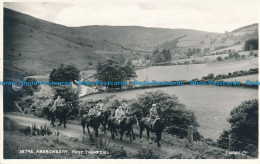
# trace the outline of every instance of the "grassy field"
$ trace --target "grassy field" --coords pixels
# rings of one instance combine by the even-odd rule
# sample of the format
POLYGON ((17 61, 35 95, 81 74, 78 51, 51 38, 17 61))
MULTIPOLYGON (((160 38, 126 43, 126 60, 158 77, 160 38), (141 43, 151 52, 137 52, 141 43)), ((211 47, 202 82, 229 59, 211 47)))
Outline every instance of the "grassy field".
POLYGON ((211 73, 214 73, 214 75, 221 74, 227 74, 231 72, 242 70, 248 70, 251 68, 257 68, 258 66, 258 58, 253 58, 249 60, 225 63, 219 62, 221 63, 209 64, 200 64, 186 65, 164 66, 156 66, 138 70, 136 71, 137 75, 137 80, 142 81, 146 80, 150 81, 154 80, 158 81, 171 80, 191 80, 197 78, 201 78, 211 73))
MULTIPOLYGON (((207 86, 189 86, 172 87, 160 88, 163 90, 171 94, 176 94, 180 101, 185 104, 187 108, 194 111, 200 125, 199 130, 203 136, 215 139, 217 139, 222 130, 229 127, 229 125, 226 120, 229 116, 230 112, 234 107, 239 105, 244 100, 254 99, 258 97, 258 90, 254 89, 238 88, 225 87, 207 86)), ((88 96, 82 99, 99 99, 114 95, 115 97, 120 99, 123 98, 131 99, 132 98, 137 98, 137 95, 149 91, 155 90, 157 88, 148 89, 127 91, 115 93, 107 93, 99 94, 88 96)))
POLYGON ((254 82, 258 80, 259 77, 258 74, 253 74, 255 75, 250 75, 237 77, 225 79, 221 80, 224 81, 238 81, 244 83, 246 83, 246 81, 250 81, 254 82))

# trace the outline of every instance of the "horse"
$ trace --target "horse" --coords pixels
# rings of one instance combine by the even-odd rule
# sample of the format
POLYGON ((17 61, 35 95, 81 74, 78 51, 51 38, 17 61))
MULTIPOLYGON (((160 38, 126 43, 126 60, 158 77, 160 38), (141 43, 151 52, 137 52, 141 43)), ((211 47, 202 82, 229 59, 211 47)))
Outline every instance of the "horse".
POLYGON ((61 109, 55 109, 55 108, 53 105, 49 110, 49 117, 51 121, 51 125, 55 126, 54 122, 57 117, 60 121, 60 125, 59 123, 58 126, 61 126, 63 122, 64 125, 64 128, 66 128, 67 118, 68 111, 71 107, 73 105, 69 103, 65 103, 64 105, 59 108, 61 109))
POLYGON ((109 121, 109 127, 111 134, 112 139, 115 139, 115 134, 117 135, 116 129, 117 130, 118 128, 120 135, 120 141, 122 141, 122 138, 125 131, 127 131, 127 134, 129 134, 130 140, 131 143, 132 141, 132 137, 135 141, 135 137, 133 131, 133 125, 137 123, 136 117, 134 115, 130 115, 130 116, 123 117, 120 121, 114 117, 110 117, 108 123, 109 121))
POLYGON ((103 130, 102 130, 106 135, 106 130, 107 130, 106 126, 108 123, 109 116, 111 115, 111 111, 109 110, 105 110, 107 111, 102 111, 100 115, 101 116, 100 120, 101 118, 101 123, 103 127, 103 130))
POLYGON ((88 132, 91 137, 91 135, 89 130, 89 126, 90 126, 94 129, 95 133, 95 136, 98 137, 98 129, 100 125, 101 121, 102 123, 102 117, 104 116, 100 115, 99 116, 97 115, 88 116, 90 115, 84 115, 82 119, 81 120, 81 124, 83 129, 83 133, 86 134, 85 129, 86 126, 88 131, 88 132))
POLYGON ((146 118, 142 118, 139 123, 140 129, 140 139, 142 142, 142 133, 145 128, 147 132, 147 139, 149 139, 151 144, 150 133, 150 132, 154 132, 156 135, 156 141, 159 148, 161 146, 160 142, 162 135, 163 130, 165 126, 165 125, 164 121, 160 118, 156 118, 155 122, 153 126, 153 128, 151 128, 151 124, 152 124, 149 119, 148 117, 144 117, 146 118))

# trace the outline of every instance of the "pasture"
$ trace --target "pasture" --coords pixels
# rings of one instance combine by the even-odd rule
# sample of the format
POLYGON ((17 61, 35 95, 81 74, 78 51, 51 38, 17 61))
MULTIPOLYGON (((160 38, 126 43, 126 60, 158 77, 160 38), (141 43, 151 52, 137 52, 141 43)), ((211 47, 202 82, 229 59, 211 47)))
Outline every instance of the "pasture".
POLYGON ((202 77, 212 73, 215 75, 220 74, 227 74, 231 72, 242 70, 248 70, 251 68, 257 68, 258 66, 258 58, 253 58, 249 60, 244 60, 233 62, 222 62, 210 64, 198 64, 184 65, 162 66, 157 66, 149 67, 144 69, 136 70, 137 76, 136 80, 141 81, 147 80, 150 81, 154 80, 158 81, 162 81, 183 80, 191 80, 196 78, 201 79, 202 77))
MULTIPOLYGON (((258 90, 255 89, 241 88, 223 87, 209 86, 189 86, 172 87, 160 88, 170 94, 174 94, 178 97, 180 101, 186 105, 187 109, 191 109, 195 114, 200 125, 199 130, 204 137, 208 137, 213 139, 217 139, 222 131, 229 128, 229 124, 226 120, 229 116, 231 110, 245 100, 254 99, 258 98, 258 90)), ((114 93, 105 93, 88 96, 83 98, 83 100, 92 99, 101 99, 107 97, 111 97, 112 95, 119 99, 126 98, 126 99, 137 98, 137 95, 145 92, 146 91, 151 91, 159 88, 148 88, 150 89, 145 89, 126 91, 114 93)))
POLYGON ((258 74, 252 74, 254 75, 250 75, 235 77, 221 80, 224 81, 238 81, 242 83, 246 83, 246 81, 250 81, 254 82, 258 80, 258 74))

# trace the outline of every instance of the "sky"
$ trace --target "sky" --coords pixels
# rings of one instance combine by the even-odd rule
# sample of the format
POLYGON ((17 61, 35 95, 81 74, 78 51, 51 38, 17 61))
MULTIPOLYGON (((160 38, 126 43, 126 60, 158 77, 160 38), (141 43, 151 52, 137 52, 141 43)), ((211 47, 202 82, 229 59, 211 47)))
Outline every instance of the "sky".
POLYGON ((8 8, 45 20, 55 23, 73 27, 90 25, 135 26, 156 27, 177 29, 175 28, 202 30, 200 31, 217 32, 223 33, 226 31, 231 31, 237 28, 259 22, 259 4, 257 0, 196 0, 196 2, 191 0, 180 0, 142 1, 133 0, 131 1, 92 1, 68 3, 61 2, 39 3, 30 3, 5 2, 4 7, 8 8))

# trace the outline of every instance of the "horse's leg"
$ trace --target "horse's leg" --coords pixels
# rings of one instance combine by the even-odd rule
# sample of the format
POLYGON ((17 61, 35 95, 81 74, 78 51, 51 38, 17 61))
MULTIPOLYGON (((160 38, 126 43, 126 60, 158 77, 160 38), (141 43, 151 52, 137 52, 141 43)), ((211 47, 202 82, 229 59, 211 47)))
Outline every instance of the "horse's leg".
POLYGON ((60 126, 62 125, 62 116, 59 116, 60 124, 57 125, 60 126))
POLYGON ((144 129, 144 127, 142 126, 140 126, 140 133, 139 138, 140 136, 140 140, 142 143, 142 133, 144 129))
POLYGON ((94 128, 96 138, 97 136, 98 138, 98 127, 96 128, 94 128))
POLYGON ((161 146, 160 142, 162 133, 161 132, 157 132, 156 134, 157 140, 157 144, 159 148, 161 146))
POLYGON ((131 129, 127 129, 129 130, 127 131, 130 137, 130 142, 132 142, 132 140, 131 129))
POLYGON ((86 134, 85 129, 85 121, 83 120, 82 119, 81 124, 83 129, 83 133, 86 134))
POLYGON ((124 135, 124 130, 121 129, 120 134, 120 141, 122 141, 123 133, 124 135))
POLYGON ((66 115, 64 115, 63 118, 64 128, 66 128, 66 123, 67 123, 66 119, 66 115))
POLYGON ((149 128, 146 128, 147 134, 147 139, 151 138, 150 137, 150 133, 149 128))
POLYGON ((52 115, 51 118, 51 125, 55 126, 54 121, 55 123, 55 116, 52 115))
POLYGON ((147 129, 147 139, 148 139, 150 144, 152 144, 152 141, 150 137, 150 130, 147 126, 146 131, 147 129))
POLYGON ((114 141, 115 137, 115 133, 114 135, 115 132, 115 129, 111 127, 111 136, 114 141))
POLYGON ((91 136, 88 124, 86 127, 87 127, 88 133, 90 136, 91 136))
POLYGON ((102 130, 106 135, 106 122, 104 122, 103 124, 102 122, 103 130, 102 130))
POLYGON ((133 141, 134 139, 135 141, 134 131, 133 133, 133 128, 131 128, 130 136, 132 132, 133 141))

